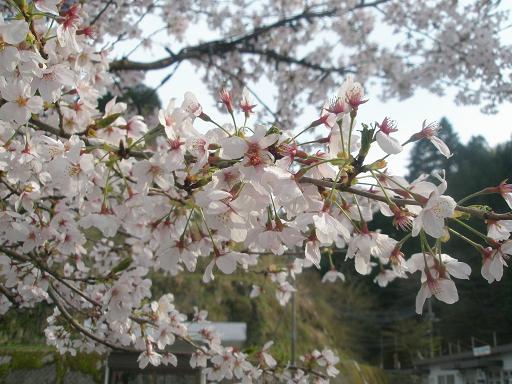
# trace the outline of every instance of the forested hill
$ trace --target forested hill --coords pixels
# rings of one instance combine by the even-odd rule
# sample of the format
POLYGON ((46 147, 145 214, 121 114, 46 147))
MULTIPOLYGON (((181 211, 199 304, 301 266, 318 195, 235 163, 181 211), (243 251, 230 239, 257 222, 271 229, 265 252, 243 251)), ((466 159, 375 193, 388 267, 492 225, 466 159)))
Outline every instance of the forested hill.
MULTIPOLYGON (((433 315, 431 323, 426 306, 424 315, 420 317, 414 313, 414 300, 419 287, 419 272, 405 280, 397 280, 384 289, 372 288, 373 298, 378 307, 373 309, 382 315, 376 323, 380 325, 383 338, 385 367, 410 365, 411 359, 430 355, 431 341, 435 354, 471 348, 471 337, 477 345, 494 342, 494 333, 498 344, 512 342, 512 270, 506 267, 503 279, 490 285, 480 274, 481 256, 469 245, 455 237, 442 247, 444 252, 472 266, 471 280, 456 280, 460 301, 450 306, 433 299, 433 315), (432 340, 429 333, 431 325, 433 330, 432 340)), ((505 179, 512 180, 512 140, 492 148, 482 136, 473 137, 467 144, 461 143, 454 129, 446 119, 442 119, 440 135, 454 153, 448 160, 438 152, 428 140, 416 142, 411 152, 408 180, 412 181, 421 174, 444 169, 448 183, 447 194, 458 200, 469 194, 490 186, 495 186, 505 179)), ((503 212, 510 210, 500 195, 487 195, 469 201, 464 204, 489 204, 503 212)), ((391 236, 397 238, 403 237, 385 220, 379 217, 375 225, 391 236)), ((373 342, 369 361, 378 362, 381 358, 381 347, 373 342)), ((406 242, 405 251, 417 251, 419 245, 413 241, 406 242)), ((470 219, 466 222, 486 234, 486 228, 478 226, 478 222, 470 219)), ((458 231, 475 240, 474 235, 457 226, 458 231)))

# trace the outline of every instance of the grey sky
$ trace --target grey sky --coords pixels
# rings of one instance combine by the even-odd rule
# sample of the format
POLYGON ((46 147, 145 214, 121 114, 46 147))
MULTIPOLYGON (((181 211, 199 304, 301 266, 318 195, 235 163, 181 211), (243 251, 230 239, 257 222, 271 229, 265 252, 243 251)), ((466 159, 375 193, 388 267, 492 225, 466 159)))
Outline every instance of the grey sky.
MULTIPOLYGON (((413 133, 419 130, 423 120, 432 121, 447 117, 463 142, 467 142, 472 136, 481 135, 485 137, 488 143, 492 146, 511 139, 512 133, 512 103, 506 103, 500 106, 497 114, 491 115, 481 113, 479 106, 461 106, 456 104, 449 89, 446 96, 440 97, 423 90, 417 91, 412 98, 404 100, 393 99, 384 101, 378 98, 379 92, 378 85, 370 85, 365 88, 370 101, 361 107, 358 122, 370 123, 381 120, 386 116, 396 120, 399 130, 395 135, 403 142, 413 133)), ((191 91, 196 95, 208 113, 222 123, 230 121, 229 116, 217 113, 216 102, 210 95, 200 75, 192 65, 183 62, 171 80, 159 89, 158 93, 164 107, 171 98, 181 99, 186 91, 191 91)), ((130 56, 132 60, 149 61, 167 55, 161 47, 169 42, 165 34, 157 34, 152 38, 157 43, 150 49, 140 48, 130 56)), ((401 154, 389 157, 389 169, 396 174, 405 174, 410 152, 410 145, 401 154)), ((275 91, 268 82, 263 81, 259 84, 253 84, 252 88, 272 106, 272 95, 275 91)), ((172 69, 166 69, 147 73, 146 82, 148 86, 155 87, 172 69)), ((320 104, 315 109, 307 107, 304 118, 298 126, 299 130, 318 117, 320 104)), ((159 28, 157 18, 148 18, 142 27, 150 33, 159 28)), ((129 41, 116 46, 115 53, 121 55, 131 50, 135 44, 129 41)), ((376 147, 370 154, 369 160, 376 159, 383 155, 376 147)), ((207 35, 204 27, 198 26, 197 36, 207 35)), ((332 94, 326 94, 327 99, 332 94)))

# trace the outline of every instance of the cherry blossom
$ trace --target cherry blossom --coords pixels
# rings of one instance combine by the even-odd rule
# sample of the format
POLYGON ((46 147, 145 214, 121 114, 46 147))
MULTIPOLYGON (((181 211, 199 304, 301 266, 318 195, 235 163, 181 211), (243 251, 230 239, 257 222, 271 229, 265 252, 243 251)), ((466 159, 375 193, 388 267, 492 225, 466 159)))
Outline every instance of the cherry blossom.
POLYGON ((397 139, 391 137, 390 134, 397 131, 396 124, 395 122, 386 117, 381 123, 376 125, 379 129, 375 135, 377 143, 378 143, 382 150, 388 154, 396 154, 402 152, 402 147, 397 139))
POLYGON ((334 283, 337 279, 339 279, 344 282, 345 281, 345 277, 344 274, 338 271, 334 268, 329 271, 325 273, 322 279, 322 281, 323 283, 328 282, 334 283))
POLYGON ((253 113, 253 109, 257 106, 254 104, 252 104, 252 98, 249 91, 245 86, 242 92, 242 97, 240 103, 240 107, 244 113, 246 118, 249 118, 250 114, 253 113))
POLYGON ((485 249, 483 253, 483 258, 484 258, 481 271, 482 276, 487 280, 489 284, 495 281, 500 281, 503 276, 503 267, 507 265, 506 261, 512 254, 512 240, 508 240, 501 244, 497 245, 497 249, 489 248, 485 249))
POLYGON ((486 188, 490 192, 495 192, 500 194, 506 202, 511 209, 512 209, 512 184, 507 184, 505 179, 505 181, 503 181, 496 187, 486 188))
POLYGON ((418 253, 413 255, 407 262, 409 272, 413 273, 419 270, 422 274, 421 278, 422 284, 420 289, 416 297, 416 313, 421 314, 425 300, 433 296, 439 300, 449 304, 456 302, 459 298, 455 284, 451 278, 468 279, 472 269, 466 264, 455 259, 445 254, 440 254, 435 256, 431 254, 418 253))
POLYGON ((487 236, 495 240, 508 240, 512 231, 512 220, 501 220, 499 221, 491 220, 487 222, 488 229, 487 236))
POLYGON ((410 141, 413 141, 424 138, 428 139, 439 151, 442 154, 447 158, 449 158, 453 155, 447 145, 438 137, 438 133, 441 128, 438 122, 434 122, 427 124, 425 119, 422 124, 422 128, 420 132, 415 134, 411 137, 410 141))
MULTIPOLYGON (((449 241, 448 232, 467 241, 483 256, 481 274, 489 283, 500 280, 511 252, 510 215, 459 204, 445 194, 448 180, 434 173, 440 184, 436 186, 426 175, 410 182, 386 169, 385 158, 373 163, 365 158, 378 146, 390 157, 415 140, 430 140, 447 158, 452 154, 438 136, 439 125, 429 123, 402 145, 393 137, 397 125, 387 117, 379 124, 366 126, 365 105, 370 100, 363 84, 375 74, 384 75, 383 88, 387 96, 406 96, 419 86, 437 89, 447 76, 458 85, 461 75, 456 55, 450 55, 450 72, 436 59, 442 50, 423 41, 421 35, 395 48, 404 55, 425 50, 436 58, 404 66, 399 54, 392 56, 374 46, 366 35, 355 37, 342 20, 347 14, 373 27, 366 2, 357 13, 351 3, 307 5, 300 2, 265 3, 262 12, 241 2, 225 10, 222 19, 244 22, 218 24, 216 3, 202 5, 201 14, 165 3, 148 9, 148 2, 117 3, 86 2, 35 0, 20 8, 21 2, 8 2, 0 21, 0 314, 33 307, 42 301, 54 308, 44 332, 48 343, 62 353, 103 352, 120 347, 138 351, 138 366, 177 364, 177 357, 165 350, 179 339, 192 345, 191 367, 204 367, 208 380, 318 382, 324 383, 338 374, 339 358, 327 347, 304 355, 294 368, 270 353, 272 341, 247 353, 222 345, 220 334, 209 325, 206 310, 196 308, 191 318, 181 312, 171 292, 156 297, 151 278, 156 274, 177 276, 201 269, 204 284, 224 275, 266 276, 265 280, 247 286, 250 298, 270 293, 281 306, 290 302, 306 269, 329 262, 331 269, 322 276, 321 282, 345 281, 345 276, 337 270, 344 250, 360 275, 369 275, 375 267, 380 268, 374 281, 381 286, 420 270, 421 274, 416 309, 420 314, 425 300, 432 296, 449 304, 459 300, 454 279, 469 279, 469 266, 440 252, 440 241, 449 241), (227 118, 210 111, 202 89, 170 100, 156 117, 134 109, 120 98, 125 88, 144 81, 144 71, 176 64, 192 59, 195 66, 208 65, 203 84, 219 96, 218 82, 234 75, 231 91, 219 91, 227 118), (141 39, 142 28, 133 16, 163 18, 170 41, 179 41, 183 48, 156 62, 136 63, 129 56, 115 60, 117 42, 141 39), (320 25, 342 36, 342 43, 351 47, 342 61, 332 59, 331 44, 295 59, 298 49, 320 25), (488 224, 488 236, 479 236, 483 245, 470 240, 452 227, 462 212, 488 224), (186 34, 191 25, 205 21, 221 37, 230 35, 229 45, 215 40, 189 47, 186 34), (251 83, 270 74, 268 80, 276 84, 276 115, 269 119, 271 107, 250 90, 251 83), (381 232, 372 219, 383 213, 405 236, 398 241, 381 232), (307 106, 319 106, 305 129, 294 124, 307 106), (294 26, 306 32, 303 37, 291 32, 289 19, 311 20, 294 26), (424 252, 407 256, 402 252, 405 241, 424 252), (271 14, 284 16, 278 35, 271 14), (341 73, 358 73, 347 77, 334 95, 341 73), (191 336, 189 320, 203 328, 191 336), (258 51, 248 66, 246 51, 258 51), (333 11, 331 22, 319 15, 333 11), (307 105, 297 103, 308 92, 307 105), (425 234, 437 239, 432 246, 425 234), (332 63, 344 63, 341 72, 332 63)), ((440 18, 439 33, 447 33, 445 22, 456 20, 461 30, 448 35, 473 58, 463 64, 494 79, 474 87, 490 92, 482 96, 491 105, 511 94, 496 74, 509 69, 503 49, 491 32, 503 26, 497 11, 484 26, 471 6, 464 12, 442 0, 438 9, 426 7, 440 18), (481 40, 469 43, 460 38, 470 29, 482 32, 481 40), (496 60, 484 56, 483 52, 495 52, 496 60)), ((383 22, 402 30, 408 12, 419 13, 406 28, 421 28, 423 11, 413 2, 382 4, 383 22)), ((510 204, 510 187, 505 181, 482 192, 500 194, 510 204)), ((476 102, 474 91, 463 89, 467 101, 476 102)), ((461 226, 474 234, 479 230, 459 220, 461 226)))
POLYGON ((446 190, 447 186, 446 182, 440 178, 441 184, 435 189, 431 193, 424 207, 412 222, 412 232, 413 236, 417 236, 422 228, 431 237, 439 238, 445 234, 445 219, 453 216, 456 203, 452 197, 442 195, 446 190))
POLYGON ((19 124, 25 124, 30 118, 31 113, 38 113, 42 110, 43 102, 40 96, 34 96, 35 90, 31 90, 31 85, 22 81, 17 81, 10 84, 4 84, 2 85, 0 80, 0 91, 2 96, 7 102, 0 107, 0 118, 4 120, 15 122, 19 124))

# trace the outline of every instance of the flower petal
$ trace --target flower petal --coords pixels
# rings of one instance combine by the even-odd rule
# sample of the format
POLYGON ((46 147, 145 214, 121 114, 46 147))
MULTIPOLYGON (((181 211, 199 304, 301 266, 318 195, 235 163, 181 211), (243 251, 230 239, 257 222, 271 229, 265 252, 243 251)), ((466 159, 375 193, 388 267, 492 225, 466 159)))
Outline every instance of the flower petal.
POLYGON ((439 151, 442 154, 447 158, 449 158, 453 155, 448 147, 444 142, 443 140, 436 136, 433 136, 429 139, 432 143, 439 151))
POLYGON ((402 147, 398 140, 384 133, 385 132, 378 131, 376 134, 376 140, 382 150, 388 154, 397 154, 401 152, 403 148, 402 147))

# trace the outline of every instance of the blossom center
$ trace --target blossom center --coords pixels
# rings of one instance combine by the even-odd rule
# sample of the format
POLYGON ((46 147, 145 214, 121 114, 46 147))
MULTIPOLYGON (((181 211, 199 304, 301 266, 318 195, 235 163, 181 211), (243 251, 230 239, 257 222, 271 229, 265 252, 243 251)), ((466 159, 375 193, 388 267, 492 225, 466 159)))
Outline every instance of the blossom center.
POLYGON ((21 96, 19 96, 16 100, 17 104, 21 107, 25 107, 27 105, 28 101, 28 99, 21 96))
POLYGON ((80 174, 81 170, 81 168, 79 164, 71 164, 68 168, 68 175, 71 176, 77 176, 80 174))

